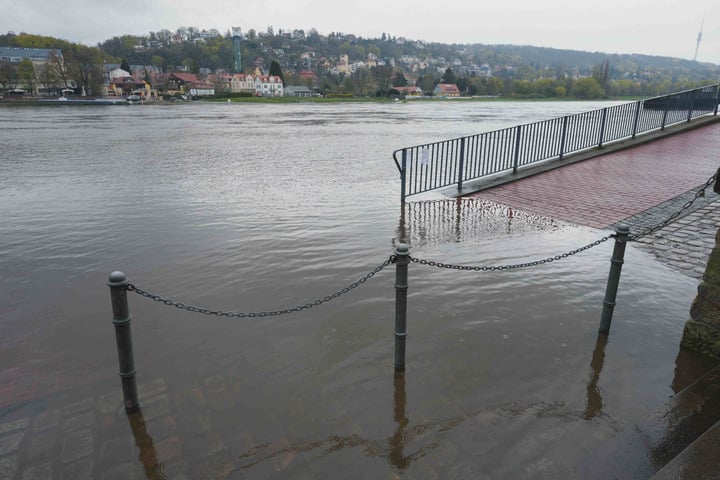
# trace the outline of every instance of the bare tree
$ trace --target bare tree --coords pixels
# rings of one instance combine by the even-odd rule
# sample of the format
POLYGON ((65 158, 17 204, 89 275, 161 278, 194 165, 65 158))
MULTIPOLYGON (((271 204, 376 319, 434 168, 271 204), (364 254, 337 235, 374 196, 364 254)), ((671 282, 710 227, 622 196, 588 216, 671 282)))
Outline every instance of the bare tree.
POLYGON ((12 90, 17 87, 18 79, 18 74, 16 66, 10 62, 6 61, 0 61, 0 86, 4 90, 8 91, 12 90))
POLYGON ((54 94, 58 89, 63 87, 62 81, 55 68, 51 64, 47 63, 42 65, 38 69, 37 77, 38 79, 38 87, 44 89, 47 94, 54 94))
POLYGON ((77 79, 79 84, 83 87, 87 93, 95 95, 100 93, 104 82, 103 75, 101 68, 102 61, 100 53, 98 49, 94 47, 89 47, 78 44, 73 44, 69 52, 67 52, 67 66, 72 75, 77 79))
POLYGON ((36 91, 37 85, 37 78, 33 62, 30 59, 26 58, 19 63, 18 68, 18 74, 19 80, 23 85, 27 91, 29 91, 30 95, 34 95, 36 91))

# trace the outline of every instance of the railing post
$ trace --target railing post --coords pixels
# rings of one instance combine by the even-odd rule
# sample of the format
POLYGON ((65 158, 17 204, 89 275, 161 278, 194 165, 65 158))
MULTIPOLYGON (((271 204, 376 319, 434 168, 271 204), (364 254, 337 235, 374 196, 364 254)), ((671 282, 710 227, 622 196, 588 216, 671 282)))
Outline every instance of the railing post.
POLYGON ((661 129, 662 130, 664 130, 666 122, 668 112, 669 108, 669 103, 670 99, 669 95, 665 97, 665 106, 662 120, 661 129))
POLYGON ((563 116, 563 121, 561 137, 561 143, 560 148, 559 159, 562 160, 564 156, 566 140, 567 129, 568 121, 569 116, 565 116, 564 118, 563 116))
POLYGON ((692 90, 690 93, 691 98, 690 99, 690 104, 688 112, 687 122, 690 122, 692 118, 692 114, 694 110, 696 93, 696 90, 692 90))
POLYGON ((460 141, 459 163, 458 168, 458 182, 457 186, 458 192, 462 190, 463 177, 464 173, 465 153, 465 138, 461 138, 460 141))
POLYGON ((401 170, 400 174, 401 178, 401 205, 405 205, 406 191, 406 169, 407 153, 407 149, 402 149, 401 170))
POLYGON ((716 102, 715 100, 714 111, 714 115, 717 116, 718 112, 718 106, 720 103, 720 82, 719 82, 717 87, 716 102))
POLYGON ((123 272, 117 271, 111 273, 106 283, 110 288, 112 306, 119 363, 125 411, 129 412, 137 410, 139 406, 135 376, 135 370, 130 323, 131 317, 129 311, 127 299, 127 289, 128 281, 123 272))
POLYGON ((601 123, 600 136, 599 141, 598 148, 602 148, 603 144, 604 136, 606 125, 607 111, 607 107, 603 108, 602 112, 601 123))
POLYGON ((640 110, 642 102, 638 101, 636 105, 635 115, 634 120, 632 135, 632 139, 636 138, 639 119, 640 110))
POLYGON ((612 319, 620 277, 622 266, 624 262, 624 254, 629 235, 629 227, 623 225, 619 225, 616 230, 615 241, 604 301, 599 330, 600 334, 608 335, 612 319))
POLYGON ((405 368, 405 352, 407 332, 406 328, 407 314, 408 269, 409 259, 409 250, 407 245, 403 243, 399 243, 396 248, 396 279, 395 288, 396 292, 395 313, 395 329, 394 333, 395 339, 394 362, 395 371, 403 371, 405 368))
POLYGON ((522 129, 522 125, 517 125, 516 130, 515 147, 514 156, 513 173, 516 174, 518 170, 520 150, 521 137, 522 129))

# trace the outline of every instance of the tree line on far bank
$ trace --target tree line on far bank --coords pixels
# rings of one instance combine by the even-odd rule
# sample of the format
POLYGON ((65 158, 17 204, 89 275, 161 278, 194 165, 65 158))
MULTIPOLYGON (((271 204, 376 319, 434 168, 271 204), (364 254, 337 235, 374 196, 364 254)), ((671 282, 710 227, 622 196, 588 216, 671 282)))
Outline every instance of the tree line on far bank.
MULTIPOLYGON (((301 61, 296 52, 287 51, 281 64, 276 57, 278 51, 266 46, 282 37, 273 33, 255 35, 255 40, 244 42, 243 59, 262 65, 265 56, 270 66, 269 74, 280 75, 286 85, 305 85, 326 94, 362 96, 394 96, 399 94, 397 88, 413 83, 429 95, 438 83, 455 83, 463 96, 499 96, 522 99, 545 98, 567 98, 594 99, 617 97, 648 97, 691 88, 716 80, 710 77, 704 82, 698 72, 690 75, 685 61, 677 70, 640 70, 630 73, 624 63, 614 67, 607 58, 590 68, 570 68, 526 64, 514 56, 512 61, 515 66, 494 72, 491 76, 465 75, 448 68, 441 75, 435 67, 411 72, 399 66, 382 65, 358 68, 353 73, 339 74, 318 65, 317 58, 301 61), (312 69, 314 77, 299 74, 312 69)), ((26 62, 14 65, 0 62, 0 88, 8 89, 13 83, 50 85, 72 79, 88 93, 100 92, 104 81, 102 65, 107 63, 153 65, 167 72, 182 68, 198 74, 208 70, 206 64, 227 72, 232 72, 233 52, 230 34, 215 36, 202 41, 173 43, 153 49, 137 50, 136 46, 142 44, 143 38, 130 36, 116 37, 94 47, 90 47, 50 37, 20 33, 0 35, 0 46, 61 49, 63 58, 56 57, 45 67, 35 70, 26 62)), ((322 45, 330 43, 330 39, 337 40, 337 35, 324 37, 316 33, 296 37, 291 44, 298 44, 298 53, 311 45, 320 56, 322 45)), ((376 40, 382 48, 404 49, 391 52, 396 55, 407 54, 412 46, 388 38, 376 40)), ((351 50, 360 48, 358 40, 351 42, 344 36, 339 47, 351 50)), ((383 55, 381 48, 367 48, 383 55)), ((255 66, 247 66, 249 72, 255 72, 255 66)))

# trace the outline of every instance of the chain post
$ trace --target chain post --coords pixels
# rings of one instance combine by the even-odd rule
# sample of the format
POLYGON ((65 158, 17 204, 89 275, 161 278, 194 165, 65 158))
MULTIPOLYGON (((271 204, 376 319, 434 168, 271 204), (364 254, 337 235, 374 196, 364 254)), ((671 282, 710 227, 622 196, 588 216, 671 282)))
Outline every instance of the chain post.
POLYGON ((394 334, 395 338, 394 363, 395 371, 403 371, 405 368, 405 357, 407 330, 406 326, 407 316, 408 267, 409 261, 409 249, 406 244, 402 243, 397 245, 395 253, 396 257, 396 279, 395 288, 396 292, 395 313, 395 330, 394 334))
POLYGON ((616 230, 615 243, 612 256, 610 268, 601 318, 599 333, 605 335, 609 334, 614 308, 616 304, 616 296, 619 284, 621 271, 624 260, 624 254, 630 231, 628 226, 624 225, 619 225, 616 230))
POLYGON ((131 318, 129 311, 127 299, 127 289, 128 281, 124 273, 119 271, 115 271, 110 274, 106 283, 110 288, 113 316, 113 323, 115 330, 121 379, 125 411, 130 412, 136 411, 139 407, 138 397, 135 376, 136 372, 135 368, 130 324, 131 318))

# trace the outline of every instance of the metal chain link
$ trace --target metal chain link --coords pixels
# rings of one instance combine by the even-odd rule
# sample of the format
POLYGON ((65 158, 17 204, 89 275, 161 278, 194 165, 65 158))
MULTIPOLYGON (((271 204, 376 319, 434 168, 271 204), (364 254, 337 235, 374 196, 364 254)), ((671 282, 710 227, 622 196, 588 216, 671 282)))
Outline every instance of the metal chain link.
POLYGON ((691 207, 698 198, 705 196, 705 190, 715 182, 717 173, 708 179, 704 185, 697 191, 692 199, 685 203, 681 209, 671 215, 664 221, 640 233, 629 235, 628 240, 632 241, 636 241, 663 228, 679 217, 683 212, 691 207))
POLYGON ((602 238, 584 246, 566 253, 543 259, 525 263, 494 266, 468 266, 449 264, 427 260, 419 259, 410 256, 410 261, 424 265, 441 268, 470 271, 498 271, 518 269, 532 267, 557 261, 569 257, 599 245, 616 236, 613 234, 602 238))
POLYGON ((157 302, 180 309, 202 314, 228 317, 247 318, 274 316, 297 312, 317 306, 335 299, 345 294, 363 284, 397 259, 396 255, 391 255, 389 258, 369 273, 346 287, 330 295, 306 304, 280 310, 255 312, 240 312, 216 310, 198 307, 167 299, 144 290, 132 284, 126 286, 127 290, 133 292, 157 302))

